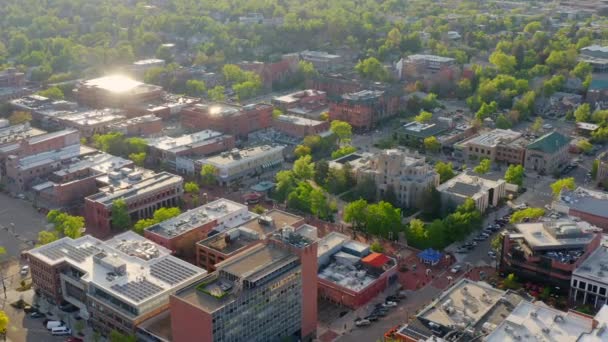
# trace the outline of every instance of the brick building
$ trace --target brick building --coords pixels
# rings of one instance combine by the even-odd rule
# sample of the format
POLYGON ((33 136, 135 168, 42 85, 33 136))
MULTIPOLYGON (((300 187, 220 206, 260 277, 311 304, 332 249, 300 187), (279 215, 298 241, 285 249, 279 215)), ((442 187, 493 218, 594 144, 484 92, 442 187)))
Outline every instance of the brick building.
POLYGON ((324 121, 314 120, 292 115, 281 115, 273 119, 273 127, 277 130, 287 135, 298 138, 303 138, 309 135, 316 135, 328 131, 330 127, 329 121, 324 121))
POLYGON ((272 98, 272 104, 286 113, 296 112, 297 113, 315 111, 323 108, 327 106, 327 94, 323 91, 312 89, 308 89, 299 91, 285 95, 272 98))
POLYGON ((517 164, 524 165, 526 146, 530 143, 521 133, 510 130, 498 129, 480 134, 457 144, 455 148, 461 150, 463 155, 466 160, 475 160, 488 159, 493 162, 504 162, 508 164, 517 164))
POLYGON ((209 129, 232 135, 239 138, 244 138, 250 133, 258 130, 267 128, 272 125, 272 106, 267 104, 254 104, 241 107, 223 104, 199 104, 186 108, 182 111, 181 120, 184 127, 195 130, 209 129))
POLYGON ((21 87, 25 85, 25 74, 21 72, 14 68, 8 68, 0 72, 0 87, 21 87))
POLYGON ((162 119, 153 114, 150 114, 133 118, 113 123, 108 126, 108 130, 114 132, 119 132, 127 136, 150 137, 160 134, 164 127, 163 124, 162 119))
POLYGON ((329 115, 330 120, 340 120, 348 122, 356 130, 369 130, 376 126, 379 122, 396 115, 399 108, 399 96, 388 91, 380 90, 364 90, 359 92, 344 94, 338 98, 334 98, 330 100, 329 115))
POLYGON ((312 77, 306 81, 306 87, 312 89, 325 92, 330 97, 340 96, 346 93, 353 93, 362 90, 362 86, 360 81, 354 77, 350 77, 340 74, 319 74, 312 77))
POLYGON ((282 82, 287 80, 289 76, 290 76, 297 71, 299 59, 296 54, 287 54, 282 56, 281 60, 274 62, 242 62, 237 65, 246 71, 251 71, 259 75, 262 80, 264 87, 270 89, 274 85, 280 84, 282 82))
POLYGON ((112 232, 112 217, 111 213, 113 202, 119 199, 125 200, 132 223, 141 219, 153 217, 154 211, 162 207, 177 207, 183 191, 183 178, 166 172, 157 173, 124 168, 117 172, 112 172, 108 174, 109 185, 101 188, 99 192, 85 198, 84 216, 86 222, 87 232, 97 237, 108 237, 112 232))
POLYGON ((158 86, 139 82, 124 76, 115 75, 111 75, 80 82, 74 90, 74 94, 80 104, 96 108, 119 107, 124 107, 136 105, 160 99, 163 94, 162 88, 158 86))
POLYGON ((156 224, 144 230, 144 236, 160 245, 169 249, 173 254, 188 260, 194 261, 196 252, 195 244, 199 241, 206 238, 211 231, 215 229, 218 231, 234 227, 245 221, 250 219, 255 214, 248 212, 248 206, 225 199, 219 199, 209 203, 187 211, 178 216, 156 224))
POLYGON ((605 209, 608 208, 608 193, 601 191, 579 187, 573 191, 565 190, 552 203, 553 209, 559 212, 570 216, 577 217, 608 232, 608 211, 605 209))
POLYGON ((96 134, 104 134, 110 131, 109 125, 127 119, 122 110, 105 108, 106 109, 97 109, 59 115, 49 118, 49 120, 53 122, 47 124, 51 126, 63 128, 72 128, 78 130, 80 133, 81 137, 89 138, 96 134))

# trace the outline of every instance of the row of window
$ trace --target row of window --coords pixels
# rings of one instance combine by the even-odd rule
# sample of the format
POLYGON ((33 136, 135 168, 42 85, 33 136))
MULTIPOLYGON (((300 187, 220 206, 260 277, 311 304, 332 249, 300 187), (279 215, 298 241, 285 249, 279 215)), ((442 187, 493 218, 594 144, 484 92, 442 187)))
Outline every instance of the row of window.
POLYGON ((599 287, 590 283, 585 283, 587 282, 576 280, 578 279, 573 279, 572 283, 572 287, 598 294, 602 296, 606 296, 606 288, 604 287, 599 287))

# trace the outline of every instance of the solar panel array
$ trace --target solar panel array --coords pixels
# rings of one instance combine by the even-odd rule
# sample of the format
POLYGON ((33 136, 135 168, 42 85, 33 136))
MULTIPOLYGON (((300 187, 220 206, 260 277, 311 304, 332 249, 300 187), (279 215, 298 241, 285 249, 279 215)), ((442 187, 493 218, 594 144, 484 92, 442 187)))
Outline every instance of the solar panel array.
POLYGON ((125 284, 121 285, 116 284, 111 286, 111 289, 137 302, 138 302, 150 297, 163 290, 163 288, 145 279, 140 281, 131 281, 125 284))
POLYGON ((150 266, 150 274, 155 277, 169 284, 174 285, 179 283, 195 275, 197 272, 172 260, 166 258, 150 266))
POLYGON ((78 248, 66 243, 60 243, 52 247, 43 250, 39 253, 52 260, 57 260, 64 257, 67 257, 75 261, 80 263, 84 262, 87 258, 100 251, 96 246, 90 246, 78 248))

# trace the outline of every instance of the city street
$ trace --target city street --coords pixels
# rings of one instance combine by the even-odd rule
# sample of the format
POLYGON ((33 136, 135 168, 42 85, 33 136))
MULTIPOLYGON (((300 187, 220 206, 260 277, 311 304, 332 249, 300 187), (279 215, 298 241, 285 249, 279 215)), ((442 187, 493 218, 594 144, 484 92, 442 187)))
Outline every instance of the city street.
POLYGON ((31 203, 24 200, 13 198, 4 193, 0 193, 0 245, 6 248, 7 252, 7 258, 19 257, 20 251, 32 248, 37 238, 38 232, 45 229, 46 225, 45 217, 32 207, 31 203))

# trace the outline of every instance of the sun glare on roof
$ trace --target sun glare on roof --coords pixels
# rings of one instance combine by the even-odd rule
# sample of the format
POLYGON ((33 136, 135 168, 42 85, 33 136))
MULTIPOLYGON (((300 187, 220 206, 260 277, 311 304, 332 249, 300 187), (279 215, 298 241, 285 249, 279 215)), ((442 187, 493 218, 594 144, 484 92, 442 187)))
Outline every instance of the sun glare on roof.
POLYGON ((116 75, 111 75, 92 80, 89 82, 93 85, 99 88, 116 93, 123 93, 129 91, 138 86, 143 84, 127 76, 119 74, 114 74, 116 75))

